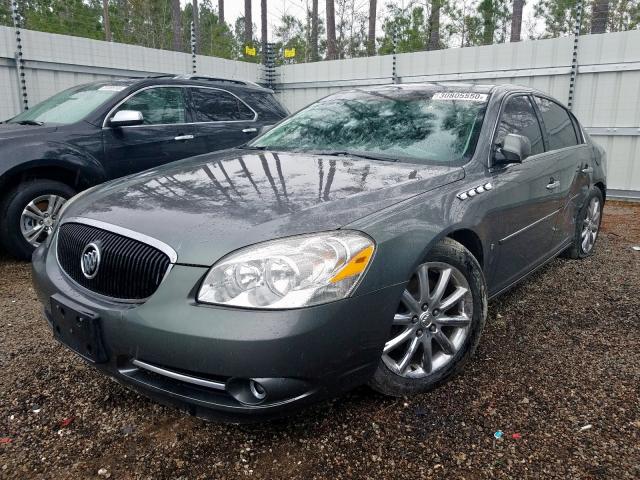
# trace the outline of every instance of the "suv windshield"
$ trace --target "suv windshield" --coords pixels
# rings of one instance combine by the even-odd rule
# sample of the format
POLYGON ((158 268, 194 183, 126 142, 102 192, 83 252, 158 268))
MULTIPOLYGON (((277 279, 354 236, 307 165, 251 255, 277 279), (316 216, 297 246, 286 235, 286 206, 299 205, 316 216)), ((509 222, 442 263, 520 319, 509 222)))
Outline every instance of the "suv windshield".
POLYGON ((102 83, 76 87, 63 91, 49 98, 11 119, 7 123, 41 124, 42 123, 71 124, 83 119, 97 107, 127 87, 126 85, 106 84, 102 83))
POLYGON ((415 163, 443 165, 462 164, 467 162, 473 155, 484 116, 488 95, 469 92, 426 92, 422 90, 393 87, 374 91, 353 91, 337 94, 320 101, 294 115, 249 144, 251 148, 328 153, 333 152, 354 152, 415 163))

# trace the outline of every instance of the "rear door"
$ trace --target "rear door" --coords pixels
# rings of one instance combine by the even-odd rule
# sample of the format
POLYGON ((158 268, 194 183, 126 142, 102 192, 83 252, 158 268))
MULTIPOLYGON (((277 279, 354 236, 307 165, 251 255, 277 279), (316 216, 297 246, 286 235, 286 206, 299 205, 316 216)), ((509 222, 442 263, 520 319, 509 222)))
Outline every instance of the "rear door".
POLYGON ((133 110, 142 112, 144 123, 140 125, 120 127, 103 127, 105 163, 110 178, 114 178, 148 169, 196 154, 193 127, 189 122, 186 106, 185 88, 174 86, 155 86, 142 89, 130 96, 107 115, 109 119, 119 110, 133 110))
POLYGON ((189 87, 190 101, 194 124, 194 132, 198 153, 203 153, 235 147, 245 143, 257 135, 259 128, 257 121, 258 114, 237 96, 223 89, 207 87, 189 87))
POLYGON ((548 155, 553 159, 557 166, 559 183, 558 192, 560 199, 560 210, 555 227, 553 247, 557 248, 575 233, 575 221, 577 210, 583 203, 589 190, 591 163, 591 149, 583 140, 581 133, 577 127, 577 122, 565 108, 551 99, 540 96, 534 96, 535 101, 546 135, 548 155))
POLYGON ((497 291, 510 285, 547 256, 552 245, 553 231, 558 211, 559 199, 557 191, 558 176, 555 159, 545 152, 542 129, 530 96, 526 94, 518 94, 510 97, 505 101, 496 131, 493 145, 500 145, 507 134, 512 133, 522 135, 528 138, 531 144, 531 155, 520 164, 499 164, 493 158, 491 170, 494 204, 490 214, 493 234, 492 248, 497 249, 496 260, 492 269, 492 284, 497 291))

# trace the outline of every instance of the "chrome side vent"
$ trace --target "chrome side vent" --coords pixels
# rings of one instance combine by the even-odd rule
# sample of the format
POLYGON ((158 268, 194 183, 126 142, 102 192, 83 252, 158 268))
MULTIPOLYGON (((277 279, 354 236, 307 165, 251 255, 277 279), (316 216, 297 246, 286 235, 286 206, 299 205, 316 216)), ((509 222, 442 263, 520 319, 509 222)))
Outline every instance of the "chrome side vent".
POLYGON ((461 192, 456 195, 458 199, 463 200, 467 199, 486 192, 493 189, 493 184, 489 182, 482 185, 473 188, 463 192, 461 192))

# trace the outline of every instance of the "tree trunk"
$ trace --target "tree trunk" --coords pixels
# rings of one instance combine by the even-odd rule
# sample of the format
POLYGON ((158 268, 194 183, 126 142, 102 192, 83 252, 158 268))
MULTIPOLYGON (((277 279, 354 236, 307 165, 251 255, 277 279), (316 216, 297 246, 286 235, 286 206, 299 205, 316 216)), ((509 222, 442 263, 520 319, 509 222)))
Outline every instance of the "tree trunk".
POLYGON ((440 22, 440 18, 441 0, 433 0, 431 4, 431 12, 429 18, 429 37, 427 45, 427 50, 438 50, 440 47, 440 38, 439 34, 440 22))
POLYGON ((194 28, 195 48, 195 52, 198 53, 200 52, 199 43, 199 15, 198 4, 197 0, 193 0, 192 4, 193 6, 193 20, 194 28))
POLYGON ((510 42, 519 42, 521 39, 521 31, 523 10, 524 4, 524 0, 513 0, 513 7, 511 23, 511 27, 510 42))
POLYGON ((224 0, 218 0, 218 15, 220 25, 225 23, 224 6, 224 0))
POLYGON ((311 60, 315 62, 319 60, 318 34, 319 18, 318 7, 319 0, 312 0, 311 36, 311 60))
POLYGON ((267 16, 267 0, 261 0, 261 31, 262 63, 266 65, 267 59, 267 43, 268 39, 267 16))
POLYGON ((102 5, 103 3, 103 18, 105 34, 105 40, 111 42, 112 38, 110 26, 109 7, 109 0, 103 0, 102 5))
POLYGON ((327 33, 327 60, 333 60, 337 58, 336 34, 335 25, 335 7, 334 0, 326 0, 326 11, 327 33))
POLYGON ((591 30, 591 34, 596 34, 605 33, 607 27, 609 11, 609 0, 594 0, 592 18, 591 30))
POLYGON ((375 42, 376 38, 376 27, 377 5, 377 0, 370 0, 369 3, 368 35, 367 54, 371 56, 375 55, 376 50, 376 46, 375 42))
POLYGON ((253 39, 252 24, 252 15, 251 0, 245 0, 245 5, 244 28, 244 44, 248 45, 252 44, 253 39))
POLYGON ((180 0, 171 0, 171 10, 172 32, 172 47, 174 51, 182 51, 181 44, 182 37, 181 32, 181 15, 180 0))

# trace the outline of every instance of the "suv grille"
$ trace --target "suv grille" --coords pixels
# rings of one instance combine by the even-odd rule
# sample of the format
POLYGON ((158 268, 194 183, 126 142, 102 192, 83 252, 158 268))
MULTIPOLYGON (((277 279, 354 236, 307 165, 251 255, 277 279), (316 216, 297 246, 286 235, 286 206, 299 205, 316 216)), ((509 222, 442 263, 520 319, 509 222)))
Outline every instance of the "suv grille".
POLYGON ((165 253, 145 243, 88 225, 70 222, 61 225, 58 232, 57 248, 58 260, 61 267, 75 282, 87 289, 102 295, 123 300, 142 300, 152 295, 161 283, 170 265, 170 259, 165 253), (90 279, 85 276, 81 267, 83 251, 90 242, 96 244, 100 251, 100 260, 96 276, 90 279))

